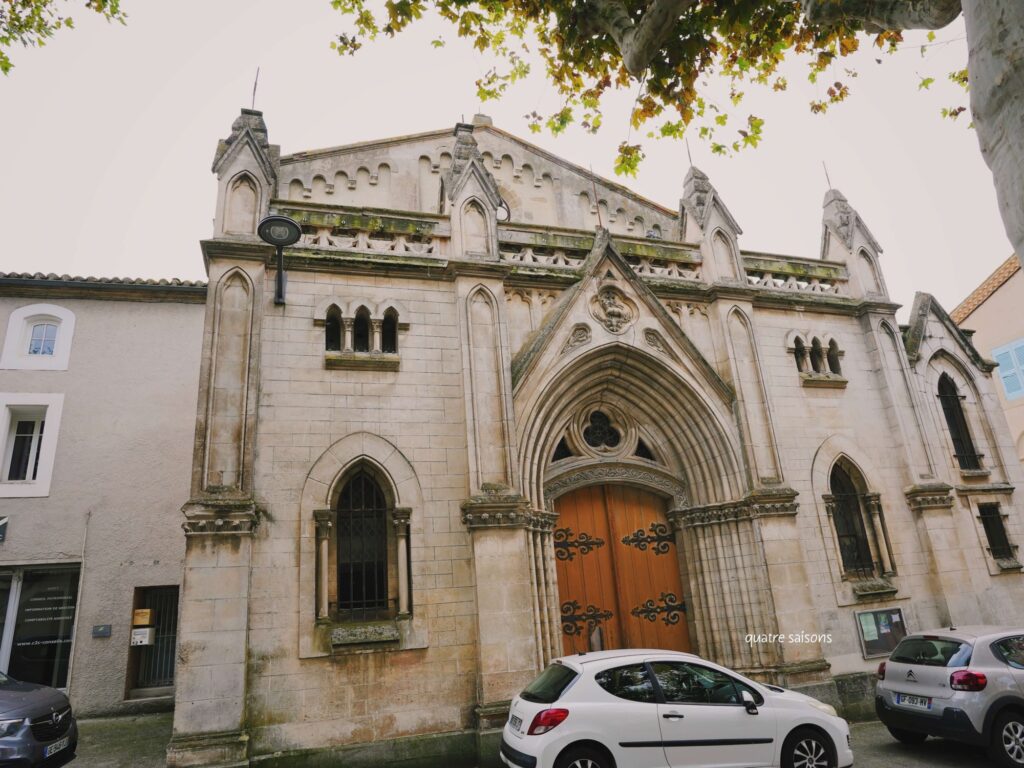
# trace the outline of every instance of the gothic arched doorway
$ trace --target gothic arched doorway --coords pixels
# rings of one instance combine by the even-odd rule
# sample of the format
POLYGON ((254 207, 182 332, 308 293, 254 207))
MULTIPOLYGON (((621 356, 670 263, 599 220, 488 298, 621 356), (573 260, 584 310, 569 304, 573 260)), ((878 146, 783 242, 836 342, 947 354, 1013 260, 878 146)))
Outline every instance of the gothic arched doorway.
POLYGON ((623 648, 657 648, 690 651, 679 559, 674 533, 665 516, 665 500, 652 493, 627 485, 591 485, 566 493, 554 501, 558 519, 554 534, 563 645, 566 654, 592 650, 623 648))

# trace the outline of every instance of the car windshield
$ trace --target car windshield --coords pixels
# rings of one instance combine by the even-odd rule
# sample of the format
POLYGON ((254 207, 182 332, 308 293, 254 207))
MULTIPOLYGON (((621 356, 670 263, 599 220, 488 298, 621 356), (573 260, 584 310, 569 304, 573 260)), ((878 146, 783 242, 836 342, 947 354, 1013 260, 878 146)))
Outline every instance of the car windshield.
POLYGON ((520 693, 520 697, 526 701, 549 704, 556 701, 576 677, 577 673, 571 669, 561 664, 552 664, 520 693))
POLYGON ((972 649, 970 644, 949 638, 927 637, 909 637, 902 640, 890 657, 890 661, 894 662, 927 666, 946 667, 959 667, 969 665, 972 649))

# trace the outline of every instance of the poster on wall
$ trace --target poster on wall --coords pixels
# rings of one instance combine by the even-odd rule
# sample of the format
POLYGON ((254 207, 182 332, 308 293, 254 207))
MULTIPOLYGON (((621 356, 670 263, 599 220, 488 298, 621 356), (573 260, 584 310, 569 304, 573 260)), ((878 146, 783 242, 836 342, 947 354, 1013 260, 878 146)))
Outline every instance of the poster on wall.
POLYGON ((855 612, 855 616, 862 650, 863 658, 868 658, 890 654, 907 633, 901 608, 887 608, 881 609, 855 612))
POLYGON ((66 686, 74 624, 79 575, 77 570, 41 571, 28 571, 24 573, 9 663, 8 672, 14 679, 62 688, 66 686))

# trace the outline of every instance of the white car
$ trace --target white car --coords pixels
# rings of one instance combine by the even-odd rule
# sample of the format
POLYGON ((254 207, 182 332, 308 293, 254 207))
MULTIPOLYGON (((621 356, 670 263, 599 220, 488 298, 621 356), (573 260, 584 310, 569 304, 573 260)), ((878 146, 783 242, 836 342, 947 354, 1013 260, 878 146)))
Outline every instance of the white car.
POLYGON ((853 764, 848 725, 831 706, 796 692, 758 683, 692 654, 652 650, 622 650, 586 653, 557 659, 512 701, 500 748, 501 762, 513 768, 845 768, 853 764))
POLYGON ((1010 768, 1024 768, 1024 628, 979 626, 941 629, 909 635, 900 642, 887 661, 879 666, 876 692, 876 713, 895 738, 904 743, 919 744, 932 735, 989 747, 990 755, 998 764, 1010 768))

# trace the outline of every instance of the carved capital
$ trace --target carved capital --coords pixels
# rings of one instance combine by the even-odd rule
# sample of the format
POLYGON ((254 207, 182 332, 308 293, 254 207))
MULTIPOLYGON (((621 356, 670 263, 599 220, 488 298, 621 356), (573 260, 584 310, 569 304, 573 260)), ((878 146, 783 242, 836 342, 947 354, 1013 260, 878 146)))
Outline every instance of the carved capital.
POLYGON ((396 507, 390 511, 392 525, 398 535, 408 535, 412 511, 411 507, 396 507))
POLYGON ((334 525, 334 511, 329 509, 323 509, 313 511, 316 528, 316 535, 318 539, 325 539, 330 537, 332 529, 334 525))
POLYGON ((461 503, 462 523, 470 530, 485 528, 526 528, 531 524, 533 515, 530 511, 528 501, 520 494, 501 494, 495 493, 472 497, 461 503))
POLYGON ((788 488, 776 491, 759 491, 741 500, 695 507, 671 509, 667 514, 669 520, 678 531, 688 528, 759 518, 782 516, 796 516, 800 505, 794 500, 798 492, 788 488))
POLYGON ((751 506, 743 502, 727 502, 727 503, 708 505, 701 507, 682 508, 670 510, 666 515, 676 530, 748 519, 753 517, 751 506))
POLYGON ((905 489, 904 493, 911 510, 920 513, 930 509, 951 509, 953 504, 953 498, 950 492, 952 487, 944 483, 915 485, 905 489))
POLYGON ((866 509, 873 516, 879 516, 881 513, 881 502, 879 493, 868 493, 861 496, 866 509))
POLYGON ((531 530, 545 533, 553 531, 558 519, 557 513, 540 510, 535 510, 530 517, 529 528, 531 530))
POLYGON ((252 535, 258 524, 258 516, 254 502, 250 499, 234 499, 230 500, 191 500, 181 508, 187 520, 181 525, 187 536, 217 534, 228 535, 252 535))

